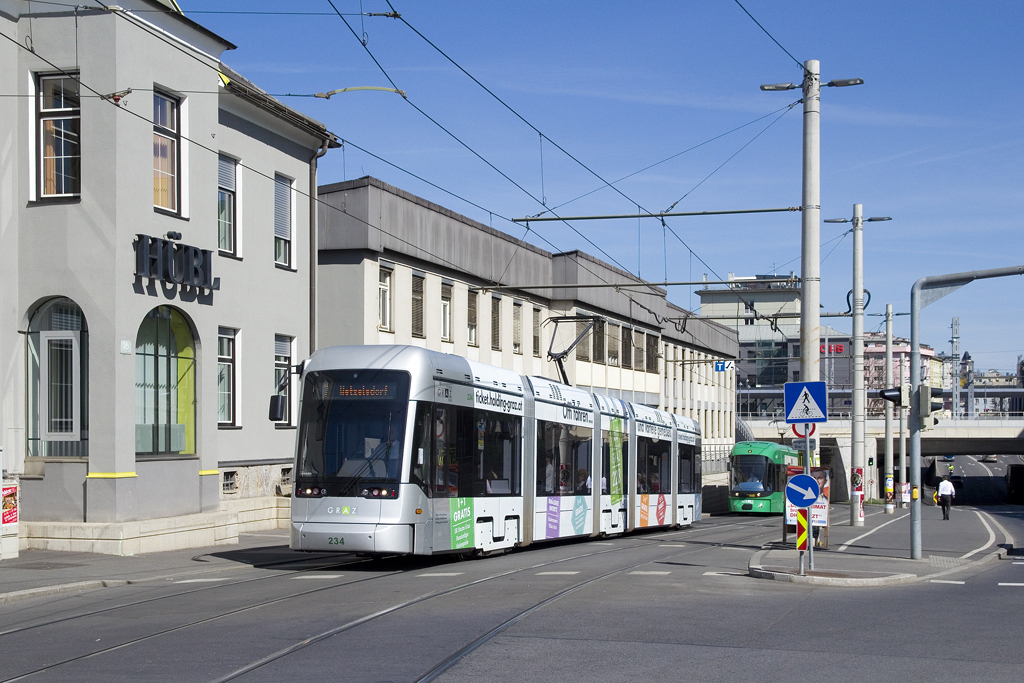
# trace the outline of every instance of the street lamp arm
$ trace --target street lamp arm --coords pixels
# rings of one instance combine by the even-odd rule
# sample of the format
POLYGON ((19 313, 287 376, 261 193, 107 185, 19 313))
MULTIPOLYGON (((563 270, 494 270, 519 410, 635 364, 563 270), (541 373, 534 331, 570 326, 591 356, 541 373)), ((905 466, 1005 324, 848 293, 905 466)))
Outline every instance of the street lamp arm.
POLYGON ((333 90, 325 93, 316 93, 314 96, 318 98, 328 99, 332 96, 344 92, 362 90, 372 90, 390 92, 400 94, 403 98, 407 98, 405 91, 393 88, 372 86, 356 86, 333 90))

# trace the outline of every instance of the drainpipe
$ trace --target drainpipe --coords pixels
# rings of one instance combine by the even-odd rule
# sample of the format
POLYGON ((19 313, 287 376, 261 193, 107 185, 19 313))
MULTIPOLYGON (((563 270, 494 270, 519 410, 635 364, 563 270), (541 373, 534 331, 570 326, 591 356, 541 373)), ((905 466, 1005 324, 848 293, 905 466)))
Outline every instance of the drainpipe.
POLYGON ((311 356, 317 347, 317 273, 318 239, 317 219, 318 209, 317 174, 317 160, 327 152, 329 140, 325 138, 316 154, 311 159, 309 169, 309 241, 309 276, 310 280, 309 291, 309 355, 311 356))

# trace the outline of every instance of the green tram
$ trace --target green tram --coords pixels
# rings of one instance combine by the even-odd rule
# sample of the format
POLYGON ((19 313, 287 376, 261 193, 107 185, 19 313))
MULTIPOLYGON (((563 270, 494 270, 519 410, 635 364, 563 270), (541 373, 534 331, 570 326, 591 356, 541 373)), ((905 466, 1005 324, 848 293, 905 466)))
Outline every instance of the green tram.
POLYGON ((770 442, 747 441, 737 443, 733 449, 730 458, 730 477, 729 510, 735 513, 761 513, 782 514, 784 510, 784 499, 788 465, 802 465, 802 454, 787 446, 770 442))

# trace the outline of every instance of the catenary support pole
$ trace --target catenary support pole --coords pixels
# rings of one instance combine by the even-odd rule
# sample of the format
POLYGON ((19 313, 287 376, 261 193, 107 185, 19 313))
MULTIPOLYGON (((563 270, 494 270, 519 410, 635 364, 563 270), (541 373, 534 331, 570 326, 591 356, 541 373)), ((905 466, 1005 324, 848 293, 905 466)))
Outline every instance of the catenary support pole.
MULTIPOLYGON (((820 65, 818 60, 809 60, 804 63, 803 98, 802 242, 801 255, 801 315, 800 338, 800 382, 819 381, 820 323, 819 313, 820 301, 820 65)), ((805 472, 809 474, 810 462, 805 460, 805 472)))
MULTIPOLYGON (((897 489, 902 493, 902 484, 908 483, 907 476, 906 421, 908 407, 903 406, 899 408, 899 471, 897 480, 900 485, 897 489)), ((906 354, 901 352, 900 361, 900 371, 899 380, 900 386, 907 382, 906 367, 906 354)), ((903 501, 901 497, 899 504, 899 508, 905 508, 909 505, 903 501)))
MULTIPOLYGON (((895 486, 889 484, 894 481, 893 472, 893 404, 888 401, 883 401, 884 405, 885 431, 884 456, 884 470, 883 475, 885 486, 885 514, 895 514, 895 486)), ((892 305, 887 303, 885 314, 886 343, 885 360, 885 388, 893 388, 892 355, 892 305)))
MULTIPOLYGON (((852 461, 851 482, 855 471, 860 473, 862 481, 865 477, 865 401, 864 378, 863 323, 863 209, 862 204, 854 204, 853 209, 853 317, 852 349, 853 353, 852 422, 852 461)), ((850 519, 850 526, 863 526, 863 491, 851 494, 850 519)))

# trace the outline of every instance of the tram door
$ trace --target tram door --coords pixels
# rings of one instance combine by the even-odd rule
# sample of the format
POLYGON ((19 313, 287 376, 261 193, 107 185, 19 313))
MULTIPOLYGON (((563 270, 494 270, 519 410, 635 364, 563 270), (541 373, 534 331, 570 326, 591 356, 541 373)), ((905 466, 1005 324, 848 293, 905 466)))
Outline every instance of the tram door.
POLYGON ((626 486, 628 467, 628 433, 626 429, 626 422, 623 418, 602 415, 602 469, 600 504, 600 531, 605 534, 621 534, 626 528, 627 493, 626 486))
POLYGON ((676 523, 680 525, 688 525, 697 520, 698 512, 698 498, 695 494, 699 494, 699 461, 695 457, 696 449, 694 445, 677 442, 678 456, 677 465, 678 471, 676 523))
POLYGON ((673 521, 668 506, 671 501, 672 471, 672 443, 670 438, 637 435, 636 478, 637 495, 636 508, 636 528, 670 525, 673 521))

